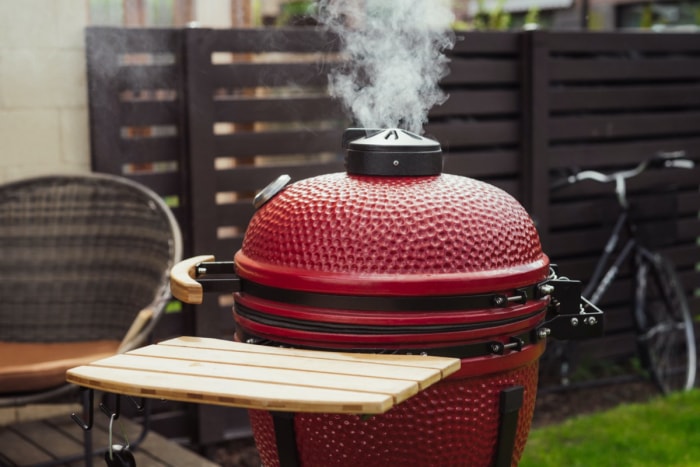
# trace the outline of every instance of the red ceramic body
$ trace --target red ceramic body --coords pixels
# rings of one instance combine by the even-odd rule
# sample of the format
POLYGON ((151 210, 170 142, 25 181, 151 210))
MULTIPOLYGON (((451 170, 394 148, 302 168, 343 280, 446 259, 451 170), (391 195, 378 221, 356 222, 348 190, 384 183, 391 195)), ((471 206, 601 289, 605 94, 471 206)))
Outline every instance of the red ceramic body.
MULTIPOLYGON (((535 285, 547 278, 550 262, 541 249, 538 234, 527 212, 514 198, 498 188, 473 179, 446 174, 411 177, 360 176, 337 172, 293 183, 259 209, 248 226, 242 249, 234 255, 237 273, 241 278, 267 287, 326 295, 430 298, 497 293, 512 297, 516 289, 535 285)), ((494 459, 499 417, 499 392, 517 384, 525 388, 512 462, 516 465, 525 444, 534 407, 537 384, 538 360, 544 349, 544 341, 533 339, 518 351, 462 358, 462 370, 386 413, 366 420, 358 416, 323 414, 296 414, 295 423, 300 462, 306 466, 385 466, 395 462, 403 466, 491 465, 494 459)), ((429 354, 440 349, 492 342, 508 343, 511 337, 530 333, 543 321, 549 297, 531 298, 502 307, 464 310, 339 309, 277 301, 274 296, 252 296, 244 291, 235 295, 237 339, 246 340, 253 336, 270 342, 315 349, 398 352, 416 349, 429 354), (252 310, 273 320, 256 320, 242 310, 252 310), (275 325, 291 321, 301 326, 275 325)), ((265 466, 279 465, 270 414, 256 411, 250 412, 255 438, 265 466)))

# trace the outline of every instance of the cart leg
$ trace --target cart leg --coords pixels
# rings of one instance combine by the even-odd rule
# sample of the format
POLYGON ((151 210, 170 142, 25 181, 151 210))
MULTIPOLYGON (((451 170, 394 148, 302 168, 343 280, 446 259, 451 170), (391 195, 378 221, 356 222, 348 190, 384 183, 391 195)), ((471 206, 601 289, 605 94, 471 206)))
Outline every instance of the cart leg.
POLYGON ((272 415, 280 467, 300 467, 298 456, 294 424, 294 413, 286 412, 271 412, 272 415))
POLYGON ((524 392, 523 386, 515 386, 501 390, 500 399, 500 420, 498 442, 496 449, 496 459, 494 465, 497 467, 511 467, 518 425, 519 411, 523 404, 524 392))

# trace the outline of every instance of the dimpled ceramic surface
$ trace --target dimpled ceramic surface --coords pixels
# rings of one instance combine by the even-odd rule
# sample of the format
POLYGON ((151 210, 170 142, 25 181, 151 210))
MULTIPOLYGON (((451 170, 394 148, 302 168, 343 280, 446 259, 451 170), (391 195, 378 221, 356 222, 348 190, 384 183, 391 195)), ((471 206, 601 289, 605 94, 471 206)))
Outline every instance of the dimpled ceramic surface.
POLYGON ((507 269, 542 261, 543 256, 537 232, 528 214, 516 200, 497 187, 469 178, 445 174, 429 177, 384 177, 350 176, 344 173, 336 173, 303 180, 288 187, 260 209, 253 218, 247 230, 242 249, 243 256, 258 263, 334 273, 422 274, 465 273, 507 269))
MULTIPOLYGON (((498 436, 499 396, 502 389, 521 384, 525 389, 523 405, 520 410, 512 462, 516 466, 524 449, 535 404, 538 363, 533 362, 514 370, 484 377, 464 379, 450 378, 428 389, 384 414, 364 419, 360 416, 331 414, 297 414, 295 418, 295 430, 300 463, 304 466, 340 466, 385 467, 390 466, 439 467, 458 466, 486 467, 494 464, 498 436)), ((267 467, 279 466, 272 419, 268 411, 250 411, 251 422, 263 465, 267 467)))

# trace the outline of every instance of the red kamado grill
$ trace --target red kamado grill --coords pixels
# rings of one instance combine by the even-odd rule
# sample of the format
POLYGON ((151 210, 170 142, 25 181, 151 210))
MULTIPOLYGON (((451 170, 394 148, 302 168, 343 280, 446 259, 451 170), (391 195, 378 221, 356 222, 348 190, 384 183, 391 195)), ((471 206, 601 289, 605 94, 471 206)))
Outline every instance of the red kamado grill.
MULTIPOLYGON (((549 334, 561 338, 581 338, 601 334, 603 325, 599 310, 580 320, 580 282, 557 278, 542 250, 534 223, 521 205, 503 190, 474 179, 442 173, 442 155, 440 143, 400 129, 377 130, 347 129, 343 137, 347 172, 323 175, 289 184, 285 175, 262 191, 255 200, 257 210, 248 227, 241 250, 234 255, 236 339, 246 343, 313 349, 460 357, 461 370, 382 415, 370 417, 338 414, 295 414, 291 422, 292 446, 276 438, 275 417, 264 411, 249 412, 256 441, 264 466, 275 466, 293 457, 295 464, 306 466, 381 466, 516 465, 524 449, 535 404, 539 360, 549 334)), ((205 292, 208 279, 215 283, 217 274, 234 272, 230 263, 203 263, 198 267, 205 292)))

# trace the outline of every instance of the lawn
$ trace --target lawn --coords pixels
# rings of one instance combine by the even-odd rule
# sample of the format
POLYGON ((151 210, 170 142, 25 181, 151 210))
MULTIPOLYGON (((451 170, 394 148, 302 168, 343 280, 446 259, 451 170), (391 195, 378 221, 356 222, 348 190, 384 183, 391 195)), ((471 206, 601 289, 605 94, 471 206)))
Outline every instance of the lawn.
POLYGON ((700 389, 689 392, 675 394, 665 398, 660 397, 648 403, 624 405, 602 413, 576 417, 561 424, 545 427, 531 432, 520 467, 575 466, 700 466, 700 389))

